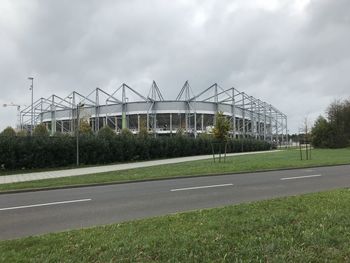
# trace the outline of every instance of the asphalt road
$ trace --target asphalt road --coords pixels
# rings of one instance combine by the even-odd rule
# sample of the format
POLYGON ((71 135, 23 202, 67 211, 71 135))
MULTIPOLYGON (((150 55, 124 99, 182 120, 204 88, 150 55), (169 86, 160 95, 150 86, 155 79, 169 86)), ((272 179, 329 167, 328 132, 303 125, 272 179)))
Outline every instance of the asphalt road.
POLYGON ((350 187, 350 165, 339 166, 252 173, 201 177, 144 182, 66 189, 0 195, 0 239, 10 239, 14 238, 92 226, 173 213, 195 209, 215 207, 252 201, 319 191, 337 188, 350 187))

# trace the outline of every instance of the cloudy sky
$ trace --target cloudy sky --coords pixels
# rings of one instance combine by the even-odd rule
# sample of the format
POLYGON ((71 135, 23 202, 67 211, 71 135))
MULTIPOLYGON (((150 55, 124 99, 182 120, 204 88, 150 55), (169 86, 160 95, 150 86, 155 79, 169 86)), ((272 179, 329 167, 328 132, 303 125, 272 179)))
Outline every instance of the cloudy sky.
MULTIPOLYGON (((344 0, 222 0, 218 1, 192 0, 130 0, 126 1, 60 0, 0 0, 0 103, 30 104, 29 76, 34 76, 35 98, 48 97, 53 93, 64 97, 74 90, 87 94, 97 86, 111 93, 124 82, 143 93, 147 93, 152 81, 156 80, 165 98, 174 99, 183 84, 187 79, 196 94, 216 82, 223 88, 235 87, 239 90, 272 104, 288 115, 288 125, 291 133, 297 132, 306 116, 312 122, 319 114, 324 114, 328 104, 337 99, 350 97, 350 0, 344 0)), ((0 129, 16 125, 16 107, 0 107, 0 129)))

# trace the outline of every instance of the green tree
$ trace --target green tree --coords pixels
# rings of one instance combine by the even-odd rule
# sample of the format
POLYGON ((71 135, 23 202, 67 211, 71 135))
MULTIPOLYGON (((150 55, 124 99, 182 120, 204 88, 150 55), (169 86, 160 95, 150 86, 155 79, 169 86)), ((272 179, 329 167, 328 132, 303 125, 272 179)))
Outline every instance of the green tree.
POLYGON ((345 147, 349 145, 350 137, 350 102, 347 100, 343 101, 334 101, 328 108, 327 113, 329 122, 332 128, 332 133, 330 134, 330 138, 332 147, 345 147))
POLYGON ((223 142, 227 141, 228 137, 228 133, 230 129, 230 123, 228 119, 224 116, 223 112, 218 112, 216 115, 216 119, 214 128, 213 129, 213 134, 215 139, 221 142, 223 142))
POLYGON ((312 130, 312 137, 313 143, 315 147, 325 147, 336 148, 345 147, 350 145, 350 101, 346 100, 342 101, 338 100, 330 104, 327 110, 327 119, 320 117, 317 119, 312 130))
POLYGON ((320 116, 319 116, 315 122, 311 132, 312 134, 312 142, 313 146, 318 147, 324 148, 326 147, 330 147, 330 135, 332 132, 332 128, 330 124, 324 117, 320 116))
POLYGON ((42 136, 46 137, 49 136, 49 132, 45 125, 45 124, 42 123, 36 126, 35 127, 33 131, 33 136, 37 136, 44 137, 42 136))
POLYGON ((93 133, 91 128, 90 125, 87 120, 82 119, 82 120, 78 121, 80 122, 79 129, 79 133, 83 135, 92 135, 93 133))
POLYGON ((228 138, 228 133, 230 129, 230 123, 228 119, 224 116, 223 112, 219 111, 216 115, 215 121, 215 125, 213 129, 213 136, 216 142, 212 142, 212 147, 214 162, 215 160, 215 145, 219 146, 218 147, 219 158, 219 162, 221 162, 221 154, 223 149, 224 151, 224 159, 225 161, 226 154, 226 150, 228 138))
POLYGON ((16 132, 15 131, 12 127, 8 126, 10 127, 6 127, 0 134, 1 136, 10 137, 14 137, 16 136, 16 132))

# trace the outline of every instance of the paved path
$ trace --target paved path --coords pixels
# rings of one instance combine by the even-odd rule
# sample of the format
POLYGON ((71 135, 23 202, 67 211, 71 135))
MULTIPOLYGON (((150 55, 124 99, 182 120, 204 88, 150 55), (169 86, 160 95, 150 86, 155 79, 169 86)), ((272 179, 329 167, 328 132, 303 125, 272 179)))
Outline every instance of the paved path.
POLYGON ((87 187, 8 194, 1 194, 0 199, 0 239, 8 239, 45 233, 112 223, 197 209, 215 207, 252 201, 319 191, 336 188, 350 187, 350 165, 323 167, 251 173, 176 179, 87 187))
MULTIPOLYGON (((212 158, 212 155, 200 155, 198 156, 194 156, 165 159, 159 160, 138 162, 122 164, 108 165, 92 167, 70 169, 54 171, 40 172, 20 174, 0 176, 0 184, 12 183, 28 181, 57 178, 83 175, 99 173, 115 171, 146 167, 160 165, 178 163, 192 161, 208 159, 212 158)), ((275 150, 273 151, 247 152, 241 153, 235 153, 227 154, 227 156, 235 156, 252 154, 271 153, 279 150, 275 150)))

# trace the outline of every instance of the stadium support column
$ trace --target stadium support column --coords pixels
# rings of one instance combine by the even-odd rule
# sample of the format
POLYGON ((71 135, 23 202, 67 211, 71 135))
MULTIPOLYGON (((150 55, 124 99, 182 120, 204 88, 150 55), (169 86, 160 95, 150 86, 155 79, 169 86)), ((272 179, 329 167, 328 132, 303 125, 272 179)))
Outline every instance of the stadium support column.
POLYGON ((279 143, 279 137, 278 122, 278 114, 276 111, 276 115, 275 119, 276 117, 275 122, 275 129, 276 137, 275 135, 276 139, 276 143, 279 143))
POLYGON ((271 104, 269 107, 269 133, 271 143, 273 141, 272 132, 272 113, 271 104))
MULTIPOLYGON (((41 99, 40 108, 40 123, 43 123, 43 103, 41 99)), ((17 110, 19 113, 19 129, 22 130, 21 128, 21 124, 20 111, 20 106, 17 106, 17 110)))
POLYGON ((118 118, 119 117, 115 116, 115 132, 117 132, 118 128, 118 118))
POLYGON ((122 88, 122 129, 126 129, 127 128, 126 117, 126 100, 125 85, 123 85, 122 88))
POLYGON ((194 101, 194 136, 196 139, 197 135, 197 121, 196 106, 196 101, 194 101))
POLYGON ((137 127, 138 133, 140 133, 140 125, 141 127, 140 119, 140 115, 138 114, 137 116, 138 128, 137 127))
POLYGON ((153 117, 154 115, 153 120, 153 130, 154 138, 158 137, 157 136, 156 132, 157 122, 157 115, 154 111, 153 117))
POLYGON ((52 96, 51 112, 51 135, 55 135, 54 134, 56 131, 56 118, 55 114, 56 116, 55 107, 54 96, 52 96))
POLYGON ((147 110, 146 121, 146 127, 148 133, 149 131, 149 110, 147 110))
POLYGON ((250 124, 251 132, 250 130, 251 137, 253 137, 255 132, 255 123, 254 112, 254 108, 253 103, 254 105, 253 98, 254 97, 250 96, 250 116, 251 126, 250 124))
POLYGON ((126 118, 125 105, 123 105, 122 120, 122 129, 126 129, 127 127, 126 122, 126 118))
POLYGON ((201 129, 203 133, 204 131, 204 115, 202 112, 201 117, 201 129))
POLYGON ((285 141, 284 140, 284 124, 283 120, 284 120, 283 116, 281 114, 281 142, 283 146, 285 141))
POLYGON ((96 99, 95 104, 96 102, 95 109, 95 132, 98 132, 99 130, 99 97, 98 88, 96 88, 96 99))
POLYGON ((189 94, 187 97, 188 116, 189 120, 188 124, 188 128, 193 134, 196 139, 197 135, 197 122, 196 105, 196 100, 192 101, 192 107, 191 105, 191 101, 189 99, 189 94), (193 111, 193 130, 191 127, 191 118, 192 114, 191 113, 191 108, 193 111))
POLYGON ((231 107, 232 107, 231 109, 232 113, 232 137, 235 138, 236 127, 236 123, 235 118, 236 120, 235 113, 235 97, 234 88, 232 88, 232 103, 231 107))

